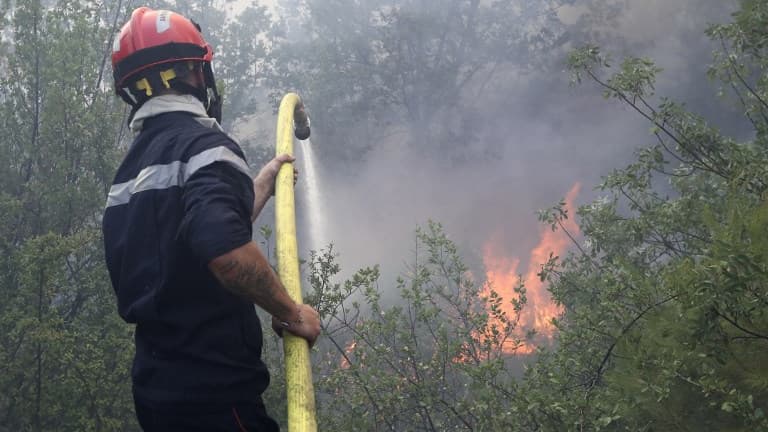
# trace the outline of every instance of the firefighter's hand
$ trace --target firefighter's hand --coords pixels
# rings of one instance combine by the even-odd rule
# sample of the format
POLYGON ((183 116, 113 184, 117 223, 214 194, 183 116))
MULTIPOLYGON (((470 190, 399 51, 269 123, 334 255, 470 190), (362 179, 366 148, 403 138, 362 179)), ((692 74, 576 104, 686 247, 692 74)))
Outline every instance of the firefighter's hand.
MULTIPOLYGON (((275 191, 275 181, 278 173, 283 163, 295 161, 295 158, 287 154, 283 154, 274 158, 264 166, 254 180, 254 189, 257 194, 261 194, 267 197, 274 195, 275 191)), ((294 185, 298 178, 298 170, 294 169, 294 185)))
POLYGON ((319 314, 315 309, 310 306, 303 304, 298 304, 297 318, 291 321, 284 321, 273 316, 272 319, 272 328, 281 338, 285 330, 308 341, 310 348, 313 346, 319 335, 321 330, 319 314))

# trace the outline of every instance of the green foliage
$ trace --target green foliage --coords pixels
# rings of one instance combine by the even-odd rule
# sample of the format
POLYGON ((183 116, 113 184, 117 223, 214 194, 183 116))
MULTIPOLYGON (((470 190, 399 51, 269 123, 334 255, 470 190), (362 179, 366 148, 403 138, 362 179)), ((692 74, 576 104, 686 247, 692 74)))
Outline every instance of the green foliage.
POLYGON ((517 389, 505 361, 507 355, 501 350, 504 341, 520 344, 514 333, 516 317, 508 317, 499 308, 488 305, 504 301, 493 292, 486 298, 482 296, 463 263, 456 247, 437 223, 430 223, 427 228, 416 230, 416 248, 411 266, 396 282, 401 299, 398 305, 383 305, 378 285, 379 272, 377 267, 361 270, 343 284, 330 282, 340 270, 331 247, 311 257, 309 277, 314 290, 308 298, 320 310, 327 342, 316 355, 323 359, 316 368, 320 423, 326 430, 509 430, 518 422, 507 404, 517 389), (499 321, 490 320, 488 309, 499 321))
MULTIPOLYGON (((766 106, 761 103, 765 89, 763 67, 764 1, 745 1, 731 25, 711 27, 709 34, 721 42, 712 71, 734 95, 755 127, 755 140, 739 144, 684 107, 665 98, 655 107, 652 99, 657 68, 650 60, 633 58, 623 61, 615 73, 605 76, 612 63, 594 45, 575 51, 568 62, 575 82, 588 79, 602 88, 606 97, 621 100, 650 122, 656 144, 638 151, 636 162, 607 176, 599 187, 605 196, 579 209, 583 239, 575 253, 546 267, 543 276, 550 281, 553 295, 567 310, 559 323, 559 346, 528 370, 519 401, 539 430, 751 430, 768 428, 765 412, 768 407, 768 372, 762 359, 768 354, 768 281, 766 277, 766 166, 768 160, 763 143, 766 106)), ((549 212, 544 219, 556 220, 558 214, 549 212)))
POLYGON ((16 1, 8 12, 12 51, 1 51, 3 68, 0 96, 0 176, 4 179, 0 191, 0 247, 2 251, 0 265, 0 347, 0 430, 126 430, 135 428, 130 390, 129 363, 132 356, 132 332, 116 316, 113 297, 104 264, 99 220, 105 194, 116 164, 121 114, 104 82, 109 36, 113 29, 101 24, 122 11, 75 0, 61 0, 50 10, 37 1, 16 1))

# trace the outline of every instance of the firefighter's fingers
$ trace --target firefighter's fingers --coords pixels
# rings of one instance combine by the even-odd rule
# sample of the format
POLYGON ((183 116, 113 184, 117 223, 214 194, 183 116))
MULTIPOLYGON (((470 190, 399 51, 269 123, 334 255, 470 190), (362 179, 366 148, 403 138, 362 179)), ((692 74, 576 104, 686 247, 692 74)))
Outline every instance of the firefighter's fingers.
POLYGON ((283 334, 284 327, 280 321, 276 318, 272 316, 271 325, 273 330, 278 336, 282 338, 283 334))
MULTIPOLYGON (((254 180, 254 186, 257 191, 262 190, 266 192, 268 196, 274 195, 275 189, 275 181, 278 173, 283 163, 292 162, 296 159, 288 154, 281 154, 274 158, 262 168, 254 180)), ((294 185, 296 181, 296 174, 294 171, 294 185)))
POLYGON ((278 168, 283 163, 287 162, 291 162, 296 161, 294 157, 286 153, 287 154, 282 154, 275 157, 271 162, 277 162, 278 164, 278 168))

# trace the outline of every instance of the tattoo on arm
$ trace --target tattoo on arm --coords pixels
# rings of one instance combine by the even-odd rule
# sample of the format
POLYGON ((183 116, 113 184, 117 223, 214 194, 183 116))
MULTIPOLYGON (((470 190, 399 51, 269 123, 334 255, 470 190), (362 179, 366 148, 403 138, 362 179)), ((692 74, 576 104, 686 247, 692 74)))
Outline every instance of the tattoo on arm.
POLYGON ((286 308, 276 299, 277 293, 276 279, 271 273, 271 269, 267 268, 262 268, 252 263, 243 263, 235 259, 228 260, 219 267, 219 273, 223 286, 233 293, 250 301, 269 311, 274 311, 280 313, 286 308))

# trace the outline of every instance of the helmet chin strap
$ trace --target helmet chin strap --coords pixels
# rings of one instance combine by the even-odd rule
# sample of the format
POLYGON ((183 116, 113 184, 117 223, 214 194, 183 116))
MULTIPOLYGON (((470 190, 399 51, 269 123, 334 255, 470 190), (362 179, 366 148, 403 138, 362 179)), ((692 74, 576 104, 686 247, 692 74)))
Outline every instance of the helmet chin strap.
POLYGON ((201 87, 196 87, 181 80, 173 80, 170 87, 183 93, 191 94, 201 101, 206 109, 206 112, 208 116, 217 120, 220 124, 222 120, 222 98, 218 92, 213 75, 212 69, 209 63, 205 63, 203 67, 204 83, 201 87))
POLYGON ((206 101, 202 102, 205 104, 208 116, 217 120, 220 124, 222 120, 222 107, 223 99, 218 92, 213 72, 213 69, 210 62, 204 62, 203 68, 204 80, 204 89, 206 101), (211 95, 208 95, 209 88, 211 91, 211 95))
POLYGON ((194 96, 203 103, 207 110, 207 108, 209 103, 208 98, 207 91, 205 87, 197 87, 182 81, 174 82, 169 87, 183 94, 189 94, 194 96))

